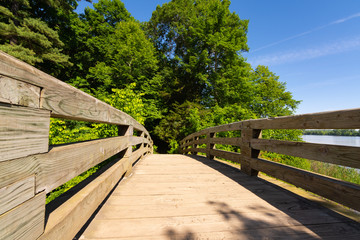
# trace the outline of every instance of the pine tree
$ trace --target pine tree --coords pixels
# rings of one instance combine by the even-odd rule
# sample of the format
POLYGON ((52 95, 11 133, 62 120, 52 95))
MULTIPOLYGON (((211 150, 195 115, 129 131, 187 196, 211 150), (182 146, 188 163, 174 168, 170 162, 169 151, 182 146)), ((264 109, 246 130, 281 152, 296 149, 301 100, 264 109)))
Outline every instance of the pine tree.
POLYGON ((50 66, 56 66, 61 68, 66 66, 70 66, 69 57, 61 52, 62 48, 64 44, 60 39, 57 31, 49 27, 47 23, 41 19, 40 13, 43 14, 42 10, 37 8, 38 3, 47 4, 48 7, 52 7, 51 3, 57 1, 40 1, 18 0, 0 0, 0 50, 1 50, 9 54, 41 69, 48 72, 54 70, 49 70, 50 66))

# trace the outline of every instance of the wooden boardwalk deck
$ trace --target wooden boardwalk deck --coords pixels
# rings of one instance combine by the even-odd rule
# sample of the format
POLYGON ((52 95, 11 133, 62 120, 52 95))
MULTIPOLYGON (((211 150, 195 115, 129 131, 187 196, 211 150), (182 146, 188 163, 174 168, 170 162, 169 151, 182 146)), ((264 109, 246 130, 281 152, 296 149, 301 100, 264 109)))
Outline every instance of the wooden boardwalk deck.
POLYGON ((248 176, 236 169, 218 162, 198 156, 194 157, 182 155, 150 155, 137 164, 132 175, 119 183, 79 238, 84 240, 103 239, 111 240, 122 239, 270 239, 360 239, 360 224, 352 221, 318 205, 293 194, 261 179, 248 176))

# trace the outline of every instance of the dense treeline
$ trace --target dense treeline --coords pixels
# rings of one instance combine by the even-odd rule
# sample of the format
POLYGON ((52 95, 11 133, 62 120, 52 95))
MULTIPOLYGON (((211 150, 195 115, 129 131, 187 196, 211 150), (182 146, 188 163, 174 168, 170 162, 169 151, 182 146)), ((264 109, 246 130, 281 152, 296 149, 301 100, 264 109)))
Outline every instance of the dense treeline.
MULTIPOLYGON (((149 21, 142 23, 133 18, 120 0, 100 0, 82 14, 78 15, 74 10, 77 5, 76 0, 10 0, 1 2, 0 11, 0 49, 128 113, 144 124, 151 134, 160 152, 174 151, 179 140, 191 133, 207 127, 246 119, 279 116, 292 114, 299 102, 293 99, 292 94, 286 90, 285 83, 279 81, 279 77, 264 66, 252 67, 241 54, 249 49, 247 42, 248 20, 243 20, 229 10, 230 0, 174 0, 157 7, 149 21), (132 104, 131 96, 137 100, 132 104)), ((62 143, 69 139, 61 139, 61 133, 65 132, 78 140, 115 135, 116 131, 111 126, 77 123, 57 120, 52 122, 52 143, 62 143)))
POLYGON ((360 136, 360 132, 359 130, 351 129, 335 129, 331 130, 305 130, 303 134, 306 135, 325 135, 342 136, 360 136))

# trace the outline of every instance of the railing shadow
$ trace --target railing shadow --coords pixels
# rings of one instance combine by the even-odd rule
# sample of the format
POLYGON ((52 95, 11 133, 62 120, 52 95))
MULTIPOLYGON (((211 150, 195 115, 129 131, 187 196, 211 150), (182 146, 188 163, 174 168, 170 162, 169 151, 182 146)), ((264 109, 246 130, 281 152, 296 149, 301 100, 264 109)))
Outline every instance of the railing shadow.
MULTIPOLYGON (((262 179, 248 176, 243 173, 238 169, 217 161, 211 160, 201 156, 188 156, 191 158, 207 166, 212 168, 231 179, 257 196, 285 214, 294 220, 292 224, 282 225, 276 215, 268 211, 258 203, 251 206, 254 210, 262 213, 265 219, 249 217, 249 215, 236 209, 234 209, 227 203, 220 201, 209 201, 208 204, 216 209, 217 212, 222 216, 223 220, 228 223, 232 230, 230 235, 220 235, 218 239, 312 239, 316 238, 325 239, 334 238, 334 236, 343 233, 354 235, 354 240, 360 233, 360 224, 318 204, 302 197, 262 179), (274 197, 274 193, 286 196, 286 198, 274 197), (307 212, 304 217, 303 212, 307 212)), ((184 233, 176 231, 176 229, 168 228, 166 233, 169 239, 198 239, 196 235, 190 231, 184 233)))

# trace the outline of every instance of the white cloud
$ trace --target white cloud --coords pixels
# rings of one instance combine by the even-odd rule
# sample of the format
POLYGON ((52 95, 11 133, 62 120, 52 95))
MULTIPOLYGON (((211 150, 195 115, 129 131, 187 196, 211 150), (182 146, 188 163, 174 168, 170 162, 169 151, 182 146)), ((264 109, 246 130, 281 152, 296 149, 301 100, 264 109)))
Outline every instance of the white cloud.
POLYGON ((248 58, 249 62, 254 66, 261 65, 277 65, 290 62, 306 60, 320 57, 344 52, 357 49, 360 47, 360 36, 349 40, 344 40, 325 45, 320 46, 315 48, 310 48, 302 50, 292 51, 287 52, 268 55, 261 56, 253 58, 248 58))
POLYGON ((326 24, 302 33, 294 35, 284 39, 271 43, 253 50, 250 50, 251 53, 256 52, 284 42, 301 37, 302 36, 307 35, 311 33, 315 32, 327 27, 334 25, 343 23, 352 19, 360 17, 360 12, 358 13, 357 13, 341 19, 339 19, 330 23, 326 24))

